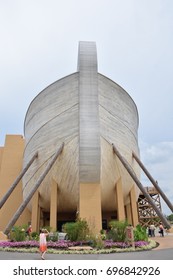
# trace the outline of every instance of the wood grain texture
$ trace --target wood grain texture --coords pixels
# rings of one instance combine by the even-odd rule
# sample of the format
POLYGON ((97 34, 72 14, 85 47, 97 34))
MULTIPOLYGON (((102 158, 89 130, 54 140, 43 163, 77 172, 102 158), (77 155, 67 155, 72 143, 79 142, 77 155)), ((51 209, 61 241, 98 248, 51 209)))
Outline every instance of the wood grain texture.
MULTIPOLYGON (((75 212, 79 205, 79 184, 84 183, 99 183, 101 186, 102 211, 115 211, 116 205, 115 185, 121 176, 122 181, 123 195, 125 204, 129 203, 129 193, 134 183, 129 175, 122 165, 113 153, 112 146, 113 142, 134 169, 138 177, 140 177, 140 171, 139 167, 132 157, 132 150, 139 156, 138 139, 138 115, 137 108, 133 100, 125 90, 113 81, 97 72, 97 56, 95 43, 85 44, 81 42, 79 47, 78 66, 78 72, 57 81, 42 91, 31 103, 27 112, 24 124, 26 144, 24 156, 24 166, 34 153, 38 151, 38 158, 32 165, 23 178, 23 195, 26 196, 39 176, 43 171, 47 163, 55 151, 63 141, 65 144, 63 152, 39 189, 40 193, 40 205, 44 211, 49 211, 50 205, 50 187, 52 178, 58 183, 58 211, 63 212, 75 212)), ((137 198, 139 189, 135 188, 137 198)))
POLYGON ((97 62, 96 45, 91 42, 80 42, 79 47, 78 63, 79 79, 79 177, 80 183, 93 183, 100 182, 100 162, 101 158, 100 149, 100 131, 98 97, 98 90, 97 67, 97 62))

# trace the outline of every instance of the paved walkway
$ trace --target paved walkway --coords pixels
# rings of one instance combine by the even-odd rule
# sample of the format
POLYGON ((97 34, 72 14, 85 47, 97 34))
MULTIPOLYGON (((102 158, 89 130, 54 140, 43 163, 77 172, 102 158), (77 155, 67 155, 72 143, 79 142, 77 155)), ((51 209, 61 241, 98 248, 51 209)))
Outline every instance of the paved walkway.
POLYGON ((159 243, 159 246, 153 249, 154 250, 159 250, 164 249, 173 248, 173 234, 168 233, 170 234, 168 234, 166 232, 164 237, 157 236, 155 237, 150 238, 152 239, 159 243))

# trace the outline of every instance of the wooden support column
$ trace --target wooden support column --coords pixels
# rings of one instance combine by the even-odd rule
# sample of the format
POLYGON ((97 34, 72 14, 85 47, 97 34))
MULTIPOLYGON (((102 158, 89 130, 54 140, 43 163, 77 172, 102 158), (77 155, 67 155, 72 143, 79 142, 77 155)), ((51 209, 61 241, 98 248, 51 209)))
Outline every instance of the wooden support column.
POLYGON ((120 177, 116 184, 115 188, 116 192, 116 198, 117 206, 117 210, 118 220, 120 221, 124 221, 125 219, 124 203, 123 194, 122 185, 122 181, 120 177))
POLYGON ((39 230, 39 221, 40 215, 39 196, 39 191, 36 191, 32 199, 32 210, 31 221, 32 231, 34 232, 38 232, 39 230))
POLYGON ((52 231, 56 231, 57 229, 57 190, 58 192, 57 186, 58 188, 56 181, 54 180, 52 180, 51 188, 51 192, 50 207, 50 226, 52 231))
POLYGON ((128 224, 132 225, 133 224, 132 219, 131 206, 131 204, 127 204, 126 207, 127 218, 128 224))
POLYGON ((131 208, 132 220, 132 224, 134 227, 139 223, 138 218, 138 212, 137 207, 136 196, 135 189, 134 185, 133 185, 130 192, 130 200, 131 208))
POLYGON ((102 224, 101 205, 101 188, 100 184, 80 184, 80 193, 79 212, 79 217, 83 219, 86 219, 90 228, 93 233, 98 234, 102 228, 102 224))

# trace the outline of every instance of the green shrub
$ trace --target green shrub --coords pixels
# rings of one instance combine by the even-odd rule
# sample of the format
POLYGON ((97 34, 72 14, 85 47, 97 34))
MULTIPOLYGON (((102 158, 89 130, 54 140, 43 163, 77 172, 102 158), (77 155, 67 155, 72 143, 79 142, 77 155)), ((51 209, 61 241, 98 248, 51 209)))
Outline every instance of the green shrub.
POLYGON ((47 240, 49 241, 53 241, 54 242, 58 241, 58 232, 51 232, 48 237, 47 240))
POLYGON ((38 232, 31 232, 31 239, 34 240, 38 241, 39 240, 39 236, 38 232))
POLYGON ((63 232, 66 232, 68 236, 68 239, 72 241, 76 241, 78 236, 77 232, 77 228, 75 223, 73 222, 69 222, 65 224, 64 224, 63 228, 63 232))
POLYGON ((102 240, 106 240, 106 231, 102 229, 100 231, 101 238, 102 240))
POLYGON ((10 239, 14 241, 25 241, 26 237, 26 226, 14 226, 11 231, 10 234, 10 239))
POLYGON ((148 236, 146 231, 146 227, 142 227, 139 223, 139 226, 138 224, 134 230, 134 240, 137 241, 148 241, 148 236))
POLYGON ((97 235, 92 238, 93 243, 93 247, 97 248, 98 249, 103 249, 104 247, 104 242, 101 235, 97 235))
POLYGON ((86 240, 87 236, 89 232, 89 228, 86 220, 79 219, 75 222, 70 222, 63 225, 63 231, 67 233, 68 237, 69 240, 74 241, 81 241, 86 240))
POLYGON ((126 238, 126 228, 128 224, 127 221, 116 221, 114 220, 109 223, 110 228, 111 228, 107 235, 108 240, 109 239, 111 239, 115 242, 124 242, 126 238))

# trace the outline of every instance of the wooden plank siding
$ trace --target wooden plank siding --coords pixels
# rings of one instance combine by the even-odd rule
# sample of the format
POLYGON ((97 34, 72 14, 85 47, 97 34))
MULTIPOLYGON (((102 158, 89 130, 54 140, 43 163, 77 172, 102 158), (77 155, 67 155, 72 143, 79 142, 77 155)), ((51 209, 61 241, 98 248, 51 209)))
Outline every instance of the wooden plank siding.
MULTIPOLYGON (((78 71, 57 81, 46 88, 34 98, 29 107, 25 118, 24 127, 26 144, 25 149, 23 166, 25 166, 29 158, 38 150, 38 158, 32 165, 30 169, 25 175, 23 179, 23 196, 25 198, 39 176, 55 151, 62 142, 66 143, 62 153, 57 160, 55 165, 39 188, 40 196, 40 206, 44 211, 49 211, 50 207, 50 187, 53 178, 57 183, 58 187, 58 196, 57 207, 59 212, 74 212, 78 209, 79 203, 79 185, 85 183, 98 183, 101 187, 101 202, 103 211, 116 211, 116 200, 115 185, 121 176, 122 182, 122 187, 125 205, 129 203, 129 193, 133 184, 132 179, 122 165, 113 154, 112 147, 113 142, 134 169, 138 177, 140 177, 140 169, 132 157, 132 150, 139 156, 138 137, 138 114, 136 105, 128 93, 120 86, 113 81, 103 75, 99 74, 97 68, 97 56, 95 43, 91 42, 87 43, 80 41, 78 61, 78 71)), ((139 191, 135 188, 137 198, 139 191)), ((27 206, 31 209, 31 203, 27 206)))

